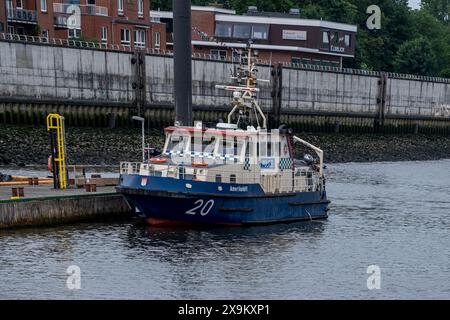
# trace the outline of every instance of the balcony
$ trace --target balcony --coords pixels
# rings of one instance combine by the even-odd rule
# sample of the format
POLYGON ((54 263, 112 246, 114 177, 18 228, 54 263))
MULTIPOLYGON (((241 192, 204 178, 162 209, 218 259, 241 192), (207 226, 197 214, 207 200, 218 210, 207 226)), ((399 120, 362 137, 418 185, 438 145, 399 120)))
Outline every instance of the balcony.
POLYGON ((108 16, 108 8, 94 5, 80 5, 60 3, 54 3, 53 6, 53 10, 55 14, 65 14, 69 15, 73 13, 75 11, 76 13, 77 7, 80 11, 80 15, 85 15, 108 16))
POLYGON ((35 10, 17 9, 8 9, 7 11, 7 15, 8 21, 15 22, 27 23, 32 24, 36 24, 37 22, 37 15, 35 10))

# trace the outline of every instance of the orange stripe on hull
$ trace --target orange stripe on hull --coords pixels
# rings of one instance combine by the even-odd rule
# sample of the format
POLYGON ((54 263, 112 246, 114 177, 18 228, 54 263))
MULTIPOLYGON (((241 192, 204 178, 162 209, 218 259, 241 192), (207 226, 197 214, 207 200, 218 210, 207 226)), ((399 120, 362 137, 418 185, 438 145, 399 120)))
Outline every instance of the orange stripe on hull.
MULTIPOLYGON (((149 218, 145 219, 146 223, 152 226, 161 227, 177 227, 196 226, 201 226, 201 224, 185 221, 169 220, 153 218, 149 218)), ((215 225, 226 226, 241 226, 241 224, 239 223, 218 223, 215 225)))

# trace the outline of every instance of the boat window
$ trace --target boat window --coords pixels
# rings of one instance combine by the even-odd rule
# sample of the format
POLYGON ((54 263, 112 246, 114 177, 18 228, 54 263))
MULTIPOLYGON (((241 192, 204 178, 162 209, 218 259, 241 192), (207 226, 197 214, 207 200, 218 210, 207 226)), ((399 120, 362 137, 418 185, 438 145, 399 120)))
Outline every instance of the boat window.
POLYGON ((209 136, 204 136, 202 142, 202 151, 205 153, 213 153, 215 147, 216 137, 212 136, 208 137, 209 136))
POLYGON ((272 156, 272 142, 267 142, 267 156, 270 157, 272 156))
POLYGON ((162 175, 162 171, 158 170, 155 170, 154 172, 154 176, 159 177, 163 176, 162 175))
POLYGON ((249 139, 250 138, 246 137, 245 142, 245 157, 248 158, 250 157, 250 146, 249 139))
POLYGON ((258 142, 259 148, 259 155, 263 157, 268 156, 267 143, 266 137, 262 136, 260 138, 259 144, 258 142))
POLYGON ((179 177, 180 179, 184 179, 185 177, 185 168, 183 167, 179 167, 179 177))
POLYGON ((187 140, 188 142, 189 137, 180 135, 170 135, 166 153, 173 152, 184 152, 186 146, 187 140))
POLYGON ((230 183, 236 183, 236 175, 235 174, 231 174, 230 177, 230 183))
POLYGON ((217 183, 221 183, 222 181, 222 176, 219 174, 218 173, 215 177, 215 182, 217 183))
POLYGON ((245 145, 245 141, 244 138, 239 137, 227 137, 221 141, 223 142, 221 143, 219 152, 222 156, 227 157, 231 157, 234 159, 233 162, 238 161, 238 157, 241 155, 242 149, 245 145))
POLYGON ((216 137, 207 135, 204 135, 200 142, 200 137, 194 136, 191 137, 191 141, 190 150, 192 152, 197 152, 208 153, 212 154, 214 151, 216 139, 216 137))
POLYGON ((279 137, 268 134, 269 135, 260 135, 259 138, 259 142, 257 145, 257 152, 258 156, 265 157, 275 157, 279 155, 279 149, 280 141, 279 137))

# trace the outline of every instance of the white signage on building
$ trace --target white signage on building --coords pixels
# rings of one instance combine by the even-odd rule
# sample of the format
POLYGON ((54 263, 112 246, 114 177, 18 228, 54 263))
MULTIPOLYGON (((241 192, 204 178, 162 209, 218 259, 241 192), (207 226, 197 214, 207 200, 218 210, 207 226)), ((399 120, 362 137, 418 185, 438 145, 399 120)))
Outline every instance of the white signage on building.
POLYGON ((306 31, 294 30, 283 30, 282 33, 282 38, 286 40, 307 40, 307 33, 306 31))
POLYGON ((337 52, 345 52, 345 48, 341 47, 337 47, 332 45, 331 44, 330 51, 337 52))

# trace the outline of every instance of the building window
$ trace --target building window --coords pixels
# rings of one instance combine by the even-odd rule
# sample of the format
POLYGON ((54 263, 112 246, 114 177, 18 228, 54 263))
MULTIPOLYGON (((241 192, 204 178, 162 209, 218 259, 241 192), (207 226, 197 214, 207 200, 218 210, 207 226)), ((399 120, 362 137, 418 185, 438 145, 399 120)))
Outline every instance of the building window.
POLYGON ((235 38, 246 39, 250 38, 251 28, 251 26, 249 25, 234 25, 233 36, 235 38))
POLYGON ((107 27, 101 27, 101 42, 103 43, 107 43, 107 37, 108 39, 107 35, 108 31, 107 33, 108 30, 107 27))
POLYGON ((305 58, 296 57, 292 57, 291 59, 291 63, 296 66, 299 67, 301 65, 305 66, 307 65, 311 65, 311 59, 305 58))
MULTIPOLYGON (((12 0, 8 0, 6 1, 6 5, 7 17, 9 18, 13 18, 14 16, 14 11, 13 13, 14 7, 13 9, 13 4, 12 0)), ((0 9, 1 11, 1 7, 0 9)))
POLYGON ((344 38, 346 48, 347 47, 351 47, 351 36, 352 35, 346 34, 344 38))
POLYGON ((96 3, 96 1, 94 0, 87 0, 87 4, 90 5, 95 5, 96 3))
POLYGON ((211 57, 212 59, 221 60, 226 60, 227 55, 227 51, 225 50, 211 50, 211 57))
POLYGON ((339 43, 339 34, 338 32, 334 32, 334 35, 333 40, 335 41, 331 41, 335 44, 338 45, 339 43))
POLYGON ((259 25, 257 26, 253 26, 252 29, 252 38, 255 39, 260 39, 264 40, 268 39, 268 31, 269 27, 264 25, 259 25))
POLYGON ((20 35, 25 35, 24 27, 17 27, 17 34, 20 35))
POLYGON ((16 0, 16 8, 19 9, 23 9, 22 0, 16 0))
POLYGON ((41 12, 47 12, 47 0, 40 0, 41 12))
POLYGON ((42 32, 42 37, 44 40, 44 42, 48 42, 49 35, 49 31, 47 29, 43 29, 42 32))
POLYGON ((221 23, 217 23, 216 26, 215 35, 218 37, 231 38, 232 34, 232 25, 228 24, 221 23))
POLYGON ((8 24, 8 33, 13 34, 14 34, 14 26, 9 26, 8 24))
POLYGON ((123 0, 117 0, 117 4, 118 12, 119 15, 123 15, 123 0))
POLYGON ((323 43, 325 44, 329 44, 330 40, 329 37, 329 31, 324 31, 323 34, 323 43))
POLYGON ((0 22, 0 32, 4 32, 4 26, 3 22, 0 22))
POLYGON ((134 33, 134 43, 135 47, 140 48, 145 48, 145 31, 141 30, 135 30, 134 33))
POLYGON ((143 0, 138 0, 138 17, 143 17, 144 15, 144 5, 143 0))
POLYGON ((301 58, 296 57, 292 57, 291 59, 291 63, 296 65, 301 64, 301 58))
POLYGON ((71 39, 76 38, 80 38, 81 36, 81 29, 68 29, 68 38, 71 39))
POLYGON ((155 32, 154 35, 154 48, 158 49, 160 48, 160 44, 161 36, 160 32, 155 32))
POLYGON ((121 44, 124 45, 130 45, 130 30, 126 29, 121 29, 121 44))

